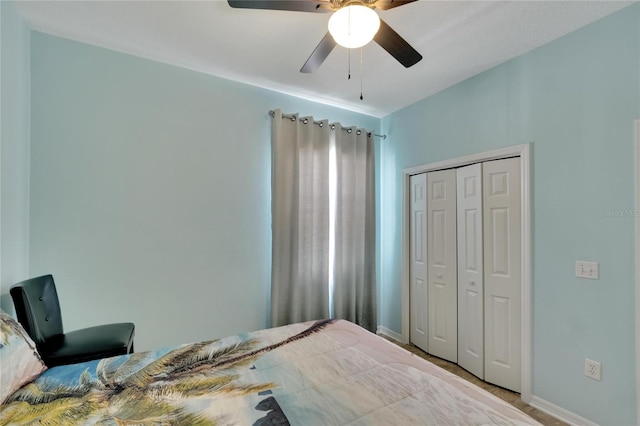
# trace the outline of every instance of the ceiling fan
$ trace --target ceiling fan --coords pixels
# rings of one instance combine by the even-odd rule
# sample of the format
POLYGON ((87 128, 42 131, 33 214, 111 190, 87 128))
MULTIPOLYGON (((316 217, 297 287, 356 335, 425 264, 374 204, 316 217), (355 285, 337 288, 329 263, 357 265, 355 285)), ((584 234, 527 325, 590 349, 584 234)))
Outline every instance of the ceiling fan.
POLYGON ((422 57, 412 46, 378 16, 374 9, 386 10, 401 6, 417 0, 227 0, 231 7, 236 8, 278 10, 318 13, 332 13, 329 23, 329 30, 316 47, 301 69, 301 73, 310 73, 316 71, 328 56, 337 44, 350 48, 360 47, 372 40, 376 42, 404 66, 408 68, 420 61, 422 57), (361 27, 364 29, 363 39, 359 39, 361 27))

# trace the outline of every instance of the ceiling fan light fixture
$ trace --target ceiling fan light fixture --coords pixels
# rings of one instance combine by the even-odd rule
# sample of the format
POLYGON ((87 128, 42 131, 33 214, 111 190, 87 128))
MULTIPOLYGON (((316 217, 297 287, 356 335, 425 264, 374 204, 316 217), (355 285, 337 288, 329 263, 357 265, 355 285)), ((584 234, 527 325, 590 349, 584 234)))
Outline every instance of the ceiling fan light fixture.
POLYGON ((347 48, 356 48, 364 46, 371 41, 376 34, 380 26, 380 19, 377 13, 370 8, 362 5, 355 4, 344 7, 334 12, 329 20, 328 29, 337 44, 347 48))

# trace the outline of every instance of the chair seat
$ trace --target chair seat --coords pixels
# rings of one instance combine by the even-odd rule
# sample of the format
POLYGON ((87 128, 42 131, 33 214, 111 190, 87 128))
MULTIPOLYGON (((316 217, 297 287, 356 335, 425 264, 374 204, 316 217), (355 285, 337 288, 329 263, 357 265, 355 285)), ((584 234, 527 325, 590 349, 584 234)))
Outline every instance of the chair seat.
POLYGON ((60 365, 77 363, 102 358, 125 354, 133 352, 134 323, 115 323, 86 328, 70 332, 54 337, 43 347, 39 348, 41 356, 45 364, 49 367, 60 365))

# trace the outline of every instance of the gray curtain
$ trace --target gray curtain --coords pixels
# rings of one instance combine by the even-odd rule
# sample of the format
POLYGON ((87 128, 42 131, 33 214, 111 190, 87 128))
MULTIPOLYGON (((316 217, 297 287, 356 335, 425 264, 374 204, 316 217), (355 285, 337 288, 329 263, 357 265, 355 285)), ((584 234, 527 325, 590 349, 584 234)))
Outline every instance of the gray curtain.
POLYGON ((335 260, 333 282, 333 299, 334 317, 349 320, 373 332, 377 329, 376 308, 375 263, 375 165, 373 136, 351 127, 347 132, 338 125, 332 135, 335 139, 337 183, 335 234, 335 260))
POLYGON ((324 122, 322 128, 311 120, 298 120, 297 116, 283 119, 280 110, 275 110, 272 120, 272 262, 271 317, 273 326, 329 317, 329 289, 327 284, 329 280, 329 182, 327 178, 329 167, 329 126, 324 122))
POLYGON ((338 124, 330 124, 326 121, 314 121, 312 117, 300 118, 296 115, 285 115, 277 110, 272 113, 272 258, 271 313, 272 326, 331 317, 347 319, 373 331, 376 327, 374 154, 372 137, 368 136, 366 131, 351 128, 347 131, 338 124))

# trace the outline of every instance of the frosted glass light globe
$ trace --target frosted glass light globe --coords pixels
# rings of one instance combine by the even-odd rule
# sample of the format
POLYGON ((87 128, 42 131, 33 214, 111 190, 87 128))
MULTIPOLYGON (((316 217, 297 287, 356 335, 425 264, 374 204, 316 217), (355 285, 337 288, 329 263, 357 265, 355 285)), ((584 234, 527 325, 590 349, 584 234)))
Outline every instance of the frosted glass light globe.
POLYGON ((376 34, 380 26, 380 20, 376 12, 368 7, 360 5, 351 5, 342 8, 333 13, 329 21, 328 26, 329 32, 337 43, 342 46, 348 48, 357 48, 365 45, 371 41, 376 34))

